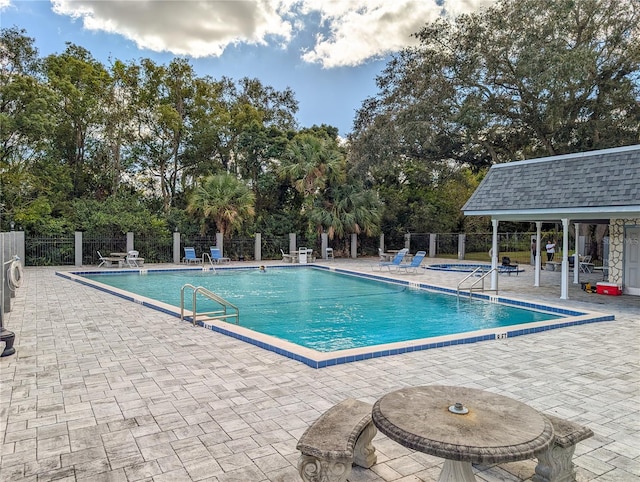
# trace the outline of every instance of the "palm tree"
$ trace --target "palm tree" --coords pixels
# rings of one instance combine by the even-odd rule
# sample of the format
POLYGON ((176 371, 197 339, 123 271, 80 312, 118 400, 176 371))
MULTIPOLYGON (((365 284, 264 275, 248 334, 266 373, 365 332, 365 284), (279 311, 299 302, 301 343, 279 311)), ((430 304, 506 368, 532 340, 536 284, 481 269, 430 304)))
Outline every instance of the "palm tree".
POLYGON ((369 237, 378 233, 381 215, 381 205, 376 193, 371 190, 365 190, 354 183, 340 185, 331 190, 332 197, 326 191, 324 200, 316 205, 309 214, 309 219, 317 226, 319 231, 326 230, 329 239, 344 238, 351 233, 364 233, 369 237))
POLYGON ((319 194, 330 184, 338 184, 345 181, 346 173, 344 156, 335 145, 335 141, 304 133, 298 136, 297 135, 288 147, 285 153, 285 157, 288 162, 279 169, 281 177, 288 179, 292 182, 296 190, 304 196, 306 206, 312 205, 315 197, 319 194))
POLYGON ((251 189, 235 177, 229 174, 207 176, 200 185, 190 195, 187 208, 188 212, 198 214, 202 217, 201 229, 203 233, 206 228, 206 219, 214 220, 217 230, 225 237, 230 237, 234 230, 239 229, 246 220, 254 215, 254 209, 255 197, 251 189))

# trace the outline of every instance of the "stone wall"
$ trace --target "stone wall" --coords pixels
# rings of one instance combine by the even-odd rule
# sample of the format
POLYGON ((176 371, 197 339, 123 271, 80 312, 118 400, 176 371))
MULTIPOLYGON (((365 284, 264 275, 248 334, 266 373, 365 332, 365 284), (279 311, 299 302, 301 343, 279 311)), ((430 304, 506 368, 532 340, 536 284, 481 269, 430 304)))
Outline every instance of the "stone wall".
POLYGON ((609 268, 609 275, 608 282, 622 286, 623 282, 624 244, 625 226, 634 225, 640 225, 640 219, 636 218, 629 219, 612 219, 610 225, 610 236, 609 256, 608 260, 609 268))

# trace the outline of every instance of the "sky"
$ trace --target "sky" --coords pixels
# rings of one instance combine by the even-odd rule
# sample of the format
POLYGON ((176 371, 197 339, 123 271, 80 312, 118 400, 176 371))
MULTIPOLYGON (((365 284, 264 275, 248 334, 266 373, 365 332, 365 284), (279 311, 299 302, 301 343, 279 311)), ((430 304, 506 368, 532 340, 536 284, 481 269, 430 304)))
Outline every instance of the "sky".
POLYGON ((224 76, 237 80, 246 77, 259 79, 263 85, 279 90, 291 88, 299 105, 297 120, 301 128, 324 124, 337 127, 342 137, 351 132, 355 114, 364 100, 377 94, 376 79, 396 52, 416 43, 412 34, 440 16, 472 12, 491 4, 495 0, 0 0, 0 27, 6 28, 18 27, 33 39, 41 57, 63 53, 68 41, 84 48, 107 67, 112 60, 133 61, 148 58, 161 65, 166 65, 175 57, 187 58, 199 76, 209 76, 218 79, 224 76))

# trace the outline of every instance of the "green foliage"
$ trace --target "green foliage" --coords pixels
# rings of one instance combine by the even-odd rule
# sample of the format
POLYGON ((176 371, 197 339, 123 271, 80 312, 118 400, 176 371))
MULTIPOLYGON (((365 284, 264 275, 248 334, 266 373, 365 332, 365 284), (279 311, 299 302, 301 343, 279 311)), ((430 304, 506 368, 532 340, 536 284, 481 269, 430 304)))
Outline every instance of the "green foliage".
POLYGON ((111 197, 103 201, 78 199, 73 201, 71 220, 74 230, 85 231, 97 236, 111 236, 115 234, 124 234, 128 232, 134 232, 138 235, 147 236, 155 236, 164 235, 170 230, 166 221, 151 213, 147 210, 136 196, 126 196, 111 197))
POLYGON ((366 100, 356 115, 352 136, 343 144, 336 128, 325 124, 299 130, 294 117, 299 107, 291 89, 279 91, 257 80, 199 77, 187 59, 176 58, 164 66, 147 59, 125 63, 116 59, 108 69, 82 47, 69 44, 64 52, 41 58, 24 29, 0 29, 0 204, 3 229, 11 219, 31 233, 52 234, 78 229, 106 235, 131 231, 152 236, 176 229, 189 235, 214 229, 229 234, 258 232, 275 237, 291 232, 304 233, 311 242, 320 232, 345 241, 352 232, 373 236, 380 232, 399 244, 406 232, 482 232, 490 228, 487 218, 463 218, 460 209, 492 163, 637 143, 640 138, 640 13, 634 0, 500 0, 490 8, 453 19, 438 19, 415 33, 420 44, 393 57, 378 80, 379 94, 366 100))
POLYGON ((53 211, 50 203, 48 199, 44 197, 39 197, 32 201, 15 209, 13 217, 15 223, 18 228, 35 235, 45 235, 50 236, 66 234, 71 230, 67 219, 52 216, 53 211))
POLYGON ((378 79, 379 94, 366 100, 356 115, 355 128, 350 137, 349 162, 355 175, 363 178, 378 191, 385 206, 382 229, 386 233, 404 230, 436 232, 480 229, 487 220, 464 220, 458 211, 477 183, 471 176, 498 162, 634 144, 640 139, 640 13, 634 0, 500 0, 490 8, 452 19, 440 18, 417 33, 419 46, 406 49, 394 57, 378 79))
POLYGON ((361 170, 401 159, 414 159, 425 163, 447 160, 480 169, 496 162, 632 144, 640 137, 638 72, 640 65, 639 12, 635 0, 500 0, 493 7, 451 20, 442 18, 425 26, 417 35, 420 46, 404 50, 391 61, 378 81, 381 94, 365 101, 356 118, 356 129, 351 137, 353 158, 361 170))
POLYGON ((230 174, 208 176, 193 191, 190 196, 187 211, 193 214, 199 219, 202 234, 206 233, 208 220, 214 221, 217 231, 229 238, 233 232, 239 230, 255 213, 254 205, 255 197, 253 193, 246 185, 230 174))

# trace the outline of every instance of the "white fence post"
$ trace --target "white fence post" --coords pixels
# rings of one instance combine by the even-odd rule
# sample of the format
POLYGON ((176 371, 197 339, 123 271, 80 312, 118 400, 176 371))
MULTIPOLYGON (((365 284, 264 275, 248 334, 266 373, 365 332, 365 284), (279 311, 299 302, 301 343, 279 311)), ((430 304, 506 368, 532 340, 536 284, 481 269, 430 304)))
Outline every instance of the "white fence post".
POLYGON ((83 237, 83 233, 77 230, 74 234, 74 240, 75 244, 74 248, 75 256, 75 267, 82 267, 83 254, 82 243, 83 237))
POLYGON ((320 258, 323 259, 327 259, 327 253, 326 253, 328 246, 328 234, 326 233, 321 233, 321 254, 320 258))
POLYGON ((173 262, 178 265, 181 261, 181 256, 180 243, 181 237, 180 233, 176 231, 176 232, 173 233, 173 262))
POLYGON ((254 257, 255 261, 261 261, 261 233, 255 233, 254 252, 254 257))
POLYGON ((357 234, 353 233, 351 235, 351 258, 356 259, 357 257, 357 234))
POLYGON ((289 253, 294 253, 297 251, 296 234, 297 233, 289 233, 289 253))
POLYGON ((464 260, 465 258, 466 246, 466 235, 464 234, 459 234, 458 237, 458 260, 464 260))

